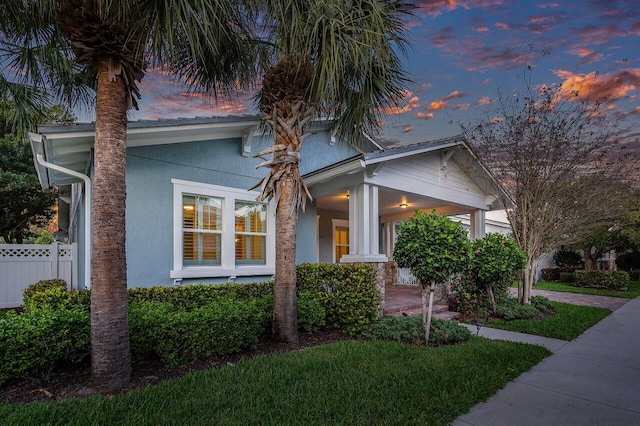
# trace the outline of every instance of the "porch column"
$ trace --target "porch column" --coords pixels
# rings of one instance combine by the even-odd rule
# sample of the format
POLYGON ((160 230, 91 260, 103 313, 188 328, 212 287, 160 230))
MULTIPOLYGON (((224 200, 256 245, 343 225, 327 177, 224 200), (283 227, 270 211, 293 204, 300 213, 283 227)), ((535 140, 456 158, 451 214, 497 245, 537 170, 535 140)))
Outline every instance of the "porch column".
POLYGON ((470 239, 475 240, 483 238, 486 234, 486 224, 485 211, 480 209, 473 211, 470 215, 470 239))
POLYGON ((383 254, 379 253, 379 231, 378 194, 378 187, 367 184, 363 184, 350 188, 349 207, 349 254, 344 256, 340 260, 341 263, 369 262, 385 262, 389 259, 383 254))

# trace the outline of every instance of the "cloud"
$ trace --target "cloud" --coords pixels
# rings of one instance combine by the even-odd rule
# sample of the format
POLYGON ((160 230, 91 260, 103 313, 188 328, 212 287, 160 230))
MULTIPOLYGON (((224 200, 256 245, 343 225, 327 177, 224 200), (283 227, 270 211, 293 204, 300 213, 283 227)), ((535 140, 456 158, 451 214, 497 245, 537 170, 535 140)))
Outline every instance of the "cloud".
POLYGON ((483 106, 488 105, 492 103, 491 99, 489 97, 486 96, 481 98, 474 104, 478 106, 483 106))
POLYGON ((553 72, 563 80, 561 91, 568 95, 576 91, 579 93, 578 100, 584 100, 588 99, 595 100, 605 99, 611 102, 623 99, 630 95, 632 91, 640 90, 640 68, 631 68, 604 74, 598 74, 594 72, 587 74, 575 74, 569 71, 559 70, 553 72))
POLYGON ((493 47, 483 47, 475 49, 470 49, 464 53, 467 57, 464 66, 467 71, 475 71, 496 68, 501 68, 509 70, 519 69, 525 61, 526 53, 518 51, 511 47, 501 49, 497 49, 493 47))
POLYGON ((565 13, 556 12, 558 13, 541 14, 530 17, 524 25, 523 29, 534 34, 541 34, 548 33, 568 20, 565 13))
POLYGON ((594 63, 604 59, 604 55, 591 49, 583 47, 577 47, 567 51, 567 53, 582 58, 578 63, 578 65, 582 65, 594 63))
POLYGON ((434 118, 434 114, 432 113, 425 113, 419 112, 415 114, 415 116, 416 118, 426 120, 430 120, 434 118))
POLYGON ((616 25, 611 24, 603 27, 599 27, 592 25, 588 25, 574 30, 572 34, 580 40, 577 44, 584 45, 600 45, 609 43, 613 37, 621 37, 625 36, 625 32, 617 27, 616 25))
POLYGON ((436 47, 443 47, 455 41, 455 37, 453 36, 454 32, 454 28, 449 26, 450 27, 445 27, 439 30, 431 39, 431 44, 436 47))
POLYGON ((440 15, 444 12, 452 11, 460 7, 468 10, 474 8, 484 8, 497 5, 501 5, 505 2, 502 0, 423 0, 417 2, 421 12, 423 12, 434 17, 440 15))
POLYGON ((471 104, 459 104, 454 107, 455 110, 468 110, 471 106, 471 104))
POLYGON ((405 127, 401 130, 401 133, 408 133, 412 131, 413 129, 413 127, 409 125, 405 127))
POLYGON ((640 36, 640 20, 632 25, 630 29, 630 33, 637 35, 635 36, 640 36))
POLYGON ((499 28, 507 31, 511 29, 511 25, 509 23, 503 22, 496 22, 494 25, 499 28))
POLYGON ((432 102, 427 106, 426 110, 431 112, 436 111, 442 110, 448 107, 448 102, 453 99, 463 98, 469 96, 465 92, 453 91, 446 96, 440 99, 436 100, 432 102))
POLYGON ((409 91, 404 91, 402 98, 397 101, 398 105, 390 107, 384 108, 384 113, 388 115, 397 115, 406 113, 420 107, 420 99, 418 96, 414 96, 413 92, 409 91))

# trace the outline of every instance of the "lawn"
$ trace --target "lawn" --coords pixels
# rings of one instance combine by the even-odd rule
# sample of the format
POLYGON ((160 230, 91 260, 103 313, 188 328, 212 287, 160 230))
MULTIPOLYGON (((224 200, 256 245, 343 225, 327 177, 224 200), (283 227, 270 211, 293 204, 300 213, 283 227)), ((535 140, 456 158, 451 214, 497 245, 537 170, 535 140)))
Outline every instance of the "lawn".
POLYGON ((254 357, 231 366, 196 373, 113 397, 98 396, 83 400, 68 400, 60 402, 0 405, 0 424, 7 425, 45 424, 54 425, 99 425, 212 424, 231 425, 250 424, 273 425, 347 424, 352 425, 403 425, 407 424, 440 425, 449 423, 478 403, 485 400, 513 379, 539 362, 551 353, 543 347, 477 338, 460 345, 431 348, 405 345, 401 343, 352 341, 329 344, 298 351, 254 357))
POLYGON ((533 286, 534 289, 584 294, 616 297, 632 299, 640 295, 640 281, 633 281, 629 283, 628 291, 603 290, 597 289, 576 287, 565 283, 550 282, 540 281, 533 286))
POLYGON ((543 336, 565 340, 572 340, 610 314, 611 310, 603 308, 573 305, 565 303, 550 301, 555 311, 555 315, 544 319, 520 320, 505 321, 497 319, 490 319, 486 326, 512 331, 543 336))

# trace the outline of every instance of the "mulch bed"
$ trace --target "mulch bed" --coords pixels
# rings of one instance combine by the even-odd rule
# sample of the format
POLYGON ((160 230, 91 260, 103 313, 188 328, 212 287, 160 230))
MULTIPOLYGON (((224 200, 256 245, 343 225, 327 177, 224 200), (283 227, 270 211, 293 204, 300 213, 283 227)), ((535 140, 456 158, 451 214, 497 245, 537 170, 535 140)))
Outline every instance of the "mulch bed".
MULTIPOLYGON (((340 331, 331 329, 312 333, 300 332, 298 345, 288 345, 265 338, 257 345, 256 349, 228 355, 198 359, 188 364, 176 367, 170 367, 159 361, 150 361, 144 364, 134 365, 130 384, 121 392, 125 392, 142 386, 153 385, 169 379, 181 377, 190 372, 220 367, 262 354, 291 351, 328 343, 354 339, 340 331)), ((89 397, 87 390, 90 383, 90 366, 85 366, 79 369, 63 371, 47 380, 34 378, 26 380, 12 381, 0 387, 0 403, 27 403, 35 401, 52 401, 78 397, 89 397)))

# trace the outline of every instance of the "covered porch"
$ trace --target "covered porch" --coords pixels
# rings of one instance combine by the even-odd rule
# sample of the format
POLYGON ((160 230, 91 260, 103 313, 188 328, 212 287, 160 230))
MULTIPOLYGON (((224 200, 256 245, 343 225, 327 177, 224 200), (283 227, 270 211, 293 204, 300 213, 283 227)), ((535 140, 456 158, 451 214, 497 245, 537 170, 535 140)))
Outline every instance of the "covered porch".
POLYGON ((487 230, 486 212, 501 208, 499 201, 508 198, 502 187, 481 163, 461 136, 362 154, 304 176, 305 180, 315 200, 317 219, 317 239, 316 256, 319 263, 376 263, 379 274, 379 290, 384 294, 385 288, 397 284, 415 284, 407 271, 398 270, 392 257, 398 226, 418 209, 444 214, 462 222, 471 239, 483 238, 487 230))

